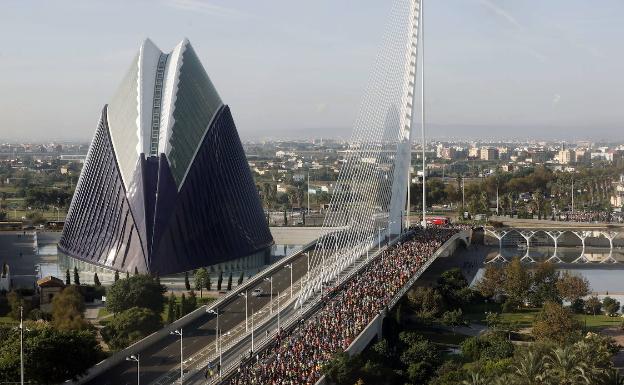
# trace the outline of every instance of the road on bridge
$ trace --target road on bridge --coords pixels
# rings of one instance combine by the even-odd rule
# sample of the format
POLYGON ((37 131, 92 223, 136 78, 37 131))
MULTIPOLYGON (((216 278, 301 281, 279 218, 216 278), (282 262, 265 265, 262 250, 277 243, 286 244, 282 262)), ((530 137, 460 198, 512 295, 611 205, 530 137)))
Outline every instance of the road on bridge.
MULTIPOLYGON (((140 384, 151 384, 167 373, 179 369, 180 357, 180 345, 179 337, 172 335, 152 345, 140 353, 140 384)), ((185 327, 183 331, 183 351, 185 360, 211 344, 215 344, 216 315, 206 314, 185 327)), ((91 385, 113 385, 136 384, 137 378, 137 366, 135 362, 125 361, 85 383, 91 385)), ((245 298, 241 296, 219 309, 219 324, 222 334, 245 322, 245 298)), ((251 311, 268 305, 270 300, 270 282, 263 281, 249 288, 248 295, 249 319, 251 319, 251 311), (259 297, 253 297, 250 292, 256 288, 262 289, 263 295, 259 297)), ((273 293, 284 292, 290 288, 290 270, 287 266, 273 273, 273 293)), ((307 273, 307 257, 302 252, 293 262, 293 281, 294 283, 307 273)), ((274 303, 275 310, 277 305, 274 303)))

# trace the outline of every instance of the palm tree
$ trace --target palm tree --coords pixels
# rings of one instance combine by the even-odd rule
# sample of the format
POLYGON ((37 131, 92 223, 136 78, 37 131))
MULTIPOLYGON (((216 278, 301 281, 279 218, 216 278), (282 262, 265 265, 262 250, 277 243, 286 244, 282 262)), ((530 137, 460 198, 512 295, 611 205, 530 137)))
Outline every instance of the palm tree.
POLYGON ((481 210, 480 211, 488 215, 489 215, 489 199, 486 191, 482 191, 482 192, 479 198, 479 205, 481 210))
POLYGON ((544 208, 545 198, 544 200, 544 195, 542 191, 538 189, 533 195, 533 204, 534 208, 538 215, 538 219, 542 219, 542 213, 544 208))
POLYGON ((513 192, 509 192, 507 195, 509 205, 509 209, 510 217, 514 216, 513 215, 513 209, 514 199, 513 192))
POLYGON ((544 364, 542 360, 542 356, 535 354, 532 350, 528 350, 525 354, 520 357, 517 363, 512 366, 513 372, 516 376, 518 380, 516 385, 541 385, 544 381, 544 364))
POLYGON ((600 383, 602 385, 624 385, 624 376, 620 375, 618 370, 614 369, 611 369, 606 372, 603 379, 600 383))
POLYGON ((471 372, 470 374, 470 378, 467 380, 462 381, 462 385, 488 385, 489 383, 486 379, 486 378, 482 376, 479 372, 471 372))
POLYGON ((591 383, 586 375, 586 365, 575 352, 572 346, 566 346, 553 349, 552 353, 546 357, 546 362, 545 364, 547 377, 550 381, 559 385, 574 385, 589 384, 591 383))

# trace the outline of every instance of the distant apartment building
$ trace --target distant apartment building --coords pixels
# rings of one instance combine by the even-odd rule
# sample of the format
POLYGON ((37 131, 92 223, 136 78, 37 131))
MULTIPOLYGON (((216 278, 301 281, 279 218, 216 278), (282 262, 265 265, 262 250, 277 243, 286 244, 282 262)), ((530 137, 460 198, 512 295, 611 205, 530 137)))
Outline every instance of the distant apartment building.
POLYGON ((481 158, 480 157, 480 149, 476 147, 472 147, 468 149, 468 158, 475 159, 481 158))
POLYGON ((456 149, 453 147, 444 147, 440 149, 439 153, 439 157, 443 159, 447 159, 449 160, 456 159, 456 149))
POLYGON ((499 147, 497 148, 498 152, 500 161, 501 160, 509 160, 512 152, 510 148, 506 147, 499 147))
POLYGON ((548 160, 548 152, 544 150, 535 150, 531 152, 531 162, 534 163, 546 163, 548 160))
POLYGON ((582 148, 578 148, 575 150, 576 162, 579 163, 584 163, 589 162, 591 158, 590 155, 590 151, 586 149, 582 148))
POLYGON ((498 160, 499 156, 499 153, 497 148, 491 147, 482 147, 480 153, 480 159, 483 160, 489 161, 494 160, 498 160))
POLYGON ((574 150, 568 149, 564 149, 566 150, 560 150, 558 154, 558 160, 560 164, 567 164, 576 163, 576 153, 574 150))
POLYGON ((614 154, 612 151, 599 151, 597 152, 591 152, 590 154, 590 158, 592 161, 597 160, 605 161, 609 162, 613 162, 614 154))

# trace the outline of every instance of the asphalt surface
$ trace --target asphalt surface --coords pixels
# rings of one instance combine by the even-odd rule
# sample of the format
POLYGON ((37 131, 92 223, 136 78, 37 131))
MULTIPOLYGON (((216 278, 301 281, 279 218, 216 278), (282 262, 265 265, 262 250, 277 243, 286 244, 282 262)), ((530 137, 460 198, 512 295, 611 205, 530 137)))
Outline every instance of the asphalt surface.
POLYGON ((33 288, 36 278, 35 264, 39 263, 39 258, 36 254, 34 239, 34 232, 30 231, 4 231, 0 233, 0 263, 6 262, 9 265, 11 277, 14 287, 18 287, 33 288))
MULTIPOLYGON (((158 380, 172 371, 179 370, 180 356, 180 337, 171 335, 140 352, 140 384, 149 384, 158 380)), ((209 348, 215 345, 216 325, 216 315, 206 314, 185 327, 183 331, 183 351, 185 361, 205 348, 209 348)), ((85 383, 91 385, 113 385, 136 384, 137 380, 137 362, 123 362, 91 380, 85 383)), ((245 298, 240 296, 219 310, 219 325, 222 335, 226 334, 237 326, 245 323, 245 298)), ((260 309, 268 305, 270 301, 270 282, 262 281, 248 290, 248 311, 250 321, 252 310, 260 309), (251 291, 256 288, 261 288, 264 294, 259 297, 252 296, 251 291)), ((285 267, 273 274, 273 292, 275 297, 280 292, 290 291, 290 269, 285 267)), ((307 258, 303 253, 293 261, 293 283, 306 274, 307 269, 307 258)), ((277 311, 277 303, 274 299, 273 307, 277 311)))

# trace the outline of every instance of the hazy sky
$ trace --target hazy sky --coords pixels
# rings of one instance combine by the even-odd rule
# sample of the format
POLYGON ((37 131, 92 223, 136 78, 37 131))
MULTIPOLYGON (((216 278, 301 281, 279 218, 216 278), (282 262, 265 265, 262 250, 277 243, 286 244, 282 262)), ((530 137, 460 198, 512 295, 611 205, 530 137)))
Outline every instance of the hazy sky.
MULTIPOLYGON (((149 37, 166 53, 183 38, 188 36, 223 99, 231 107, 242 139, 280 137, 349 136, 391 4, 391 0, 232 0, 68 1, 0 0, 0 139, 78 139, 91 140, 102 106, 109 101, 144 38, 149 37)), ((434 136, 485 137, 489 135, 550 138, 624 138, 624 23, 620 20, 624 10, 623 0, 430 0, 425 4, 427 100, 428 117, 434 136)))

